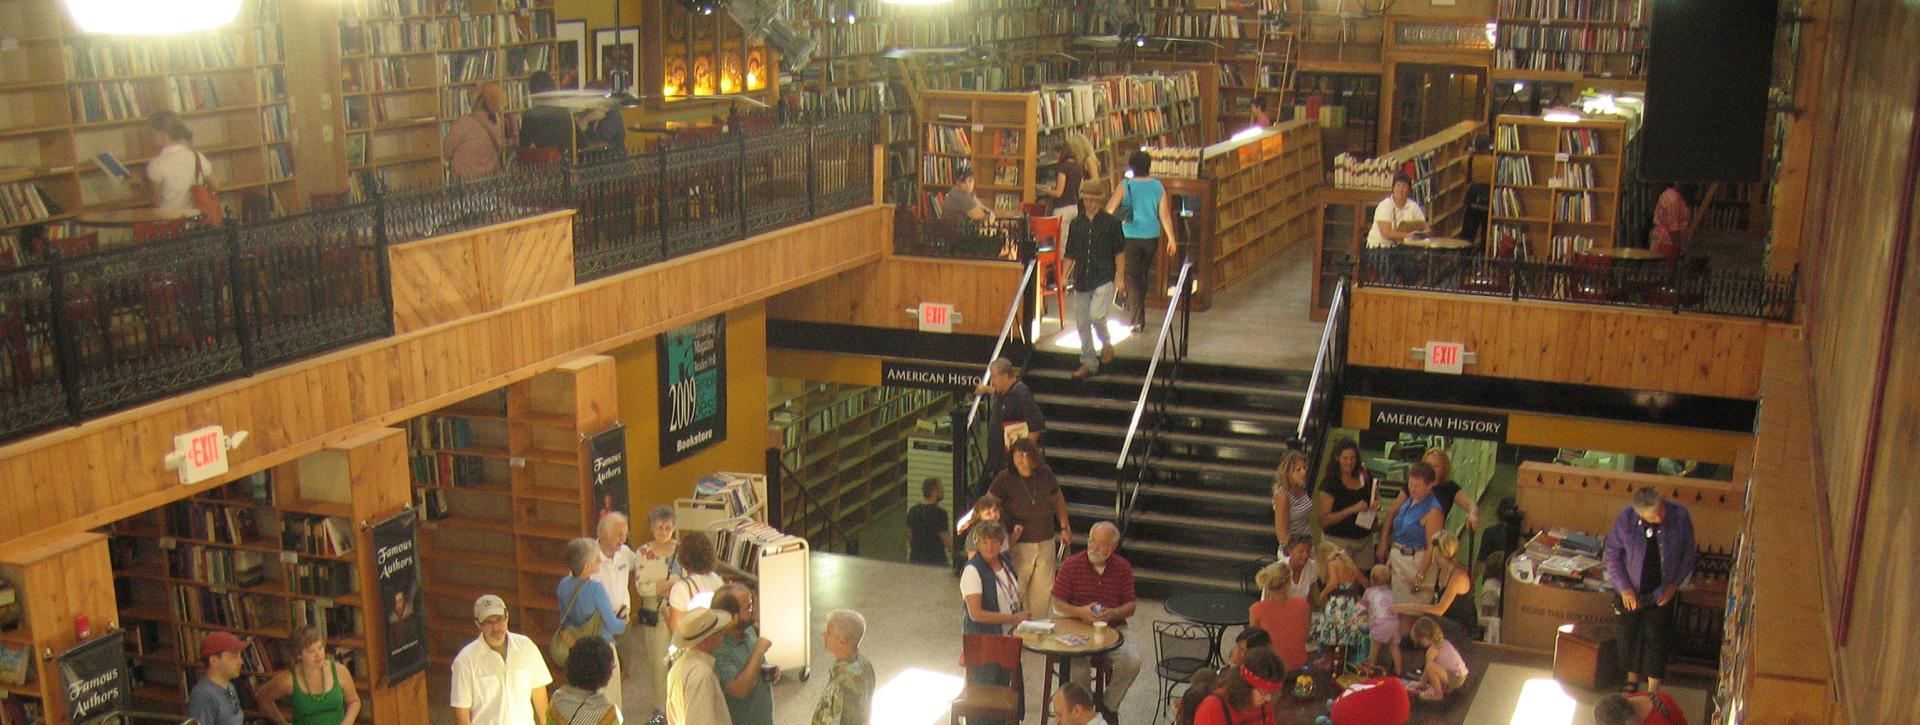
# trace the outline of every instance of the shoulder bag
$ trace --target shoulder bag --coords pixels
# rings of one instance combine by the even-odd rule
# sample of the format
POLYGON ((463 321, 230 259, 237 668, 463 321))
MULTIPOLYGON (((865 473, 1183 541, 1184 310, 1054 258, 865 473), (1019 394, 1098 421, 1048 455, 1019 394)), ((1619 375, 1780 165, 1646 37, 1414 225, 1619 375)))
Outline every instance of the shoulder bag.
POLYGON ((195 166, 195 177, 190 189, 191 200, 194 208, 201 212, 201 222, 208 225, 221 225, 224 220, 224 214, 216 191, 209 177, 203 169, 201 153, 188 147, 188 152, 193 154, 195 166))
MULTIPOLYGON (((549 644, 548 652, 555 664, 565 668, 572 647, 581 639, 600 636, 603 624, 597 609, 588 620, 577 625, 563 625, 557 628, 549 644)), ((583 578, 577 578, 575 591, 561 610, 561 621, 564 622, 588 581, 583 578)))

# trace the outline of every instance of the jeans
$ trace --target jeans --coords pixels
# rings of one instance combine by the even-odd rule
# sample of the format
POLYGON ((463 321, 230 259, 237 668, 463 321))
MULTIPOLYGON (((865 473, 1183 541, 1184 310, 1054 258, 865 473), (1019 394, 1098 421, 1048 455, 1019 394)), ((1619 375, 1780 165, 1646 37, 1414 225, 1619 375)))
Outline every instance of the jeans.
POLYGON ((1097 370, 1100 366, 1094 337, 1098 337, 1100 347, 1111 349, 1113 345, 1106 323, 1114 298, 1114 283, 1110 281, 1089 290, 1075 288, 1068 296, 1069 313, 1078 331, 1081 351, 1080 362, 1083 367, 1097 370))
POLYGON ((1132 324, 1137 327, 1143 325, 1146 319, 1145 304, 1149 269, 1154 260, 1159 242, 1159 238, 1127 238, 1125 245, 1126 282, 1128 297, 1126 303, 1126 308, 1130 315, 1132 324))

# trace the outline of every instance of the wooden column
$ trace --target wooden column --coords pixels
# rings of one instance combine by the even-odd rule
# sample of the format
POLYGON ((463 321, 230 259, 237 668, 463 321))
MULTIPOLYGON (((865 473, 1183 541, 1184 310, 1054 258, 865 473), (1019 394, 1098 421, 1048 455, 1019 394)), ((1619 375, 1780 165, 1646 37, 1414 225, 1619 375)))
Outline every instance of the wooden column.
POLYGON ((45 722, 56 725, 69 722, 61 692, 59 667, 54 657, 78 644, 74 623, 80 614, 90 618, 92 631, 97 633, 119 624, 106 536, 95 533, 79 533, 53 539, 34 547, 17 551, 0 560, 0 575, 15 585, 23 611, 21 628, 0 635, 0 641, 12 646, 31 644, 32 681, 21 687, 7 686, 8 693, 42 699, 45 722))

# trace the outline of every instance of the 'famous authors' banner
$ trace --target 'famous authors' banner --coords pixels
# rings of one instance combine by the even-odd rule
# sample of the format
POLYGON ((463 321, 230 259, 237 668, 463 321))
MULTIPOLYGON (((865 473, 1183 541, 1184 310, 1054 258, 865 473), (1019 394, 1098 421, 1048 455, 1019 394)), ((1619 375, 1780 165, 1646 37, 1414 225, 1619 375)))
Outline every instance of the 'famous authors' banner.
POLYGON ((425 639, 425 613, 422 608, 420 571, 416 540, 416 516, 411 512, 405 512, 380 523, 373 528, 374 564, 377 568, 379 604, 385 619, 383 651, 387 685, 393 685, 427 668, 429 655, 425 639))
POLYGON ((105 634, 72 647, 59 656, 58 667, 70 722, 77 723, 126 709, 131 700, 132 683, 123 644, 123 631, 113 630, 105 634))
POLYGON ((672 465, 726 438, 725 315, 716 315, 657 336, 659 377, 660 466, 672 465))

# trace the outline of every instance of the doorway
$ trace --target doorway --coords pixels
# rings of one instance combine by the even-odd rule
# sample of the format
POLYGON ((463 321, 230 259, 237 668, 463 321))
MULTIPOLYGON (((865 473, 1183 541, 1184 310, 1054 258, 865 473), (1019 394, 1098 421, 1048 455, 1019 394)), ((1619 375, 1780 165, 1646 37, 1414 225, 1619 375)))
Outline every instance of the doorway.
POLYGON ((1391 146, 1397 148, 1417 141, 1462 121, 1485 119, 1488 107, 1488 80, 1486 66, 1470 66, 1402 63, 1395 65, 1394 106, 1391 146))

